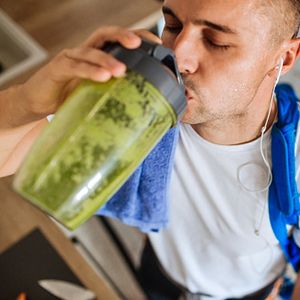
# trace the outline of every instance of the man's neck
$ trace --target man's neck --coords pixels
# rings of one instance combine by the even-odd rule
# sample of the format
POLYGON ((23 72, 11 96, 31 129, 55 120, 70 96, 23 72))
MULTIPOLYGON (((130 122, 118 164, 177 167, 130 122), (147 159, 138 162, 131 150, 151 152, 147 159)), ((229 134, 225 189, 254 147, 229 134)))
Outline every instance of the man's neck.
MULTIPOLYGON (((210 142, 217 144, 226 145, 233 145, 244 144, 252 141, 256 139, 261 136, 262 129, 265 124, 269 108, 270 103, 263 108, 264 109, 251 111, 251 109, 245 114, 239 117, 228 119, 219 120, 200 124, 196 124, 192 125, 193 129, 203 138, 210 142)), ((268 121, 267 128, 268 130, 272 125, 276 117, 277 113, 277 108, 276 103, 273 99, 272 106, 270 117, 268 121)))
MULTIPOLYGON (((216 124, 212 125, 204 124, 200 124, 192 125, 193 129, 203 138, 208 141, 215 144, 226 145, 235 145, 244 144, 252 141, 256 139, 261 136, 262 129, 264 125, 256 126, 242 122, 238 124, 230 121, 225 126, 223 121, 219 126, 216 124)), ((274 107, 268 123, 267 129, 269 129, 272 125, 276 116, 276 110, 274 107)))
POLYGON ((260 85, 254 97, 248 105, 243 114, 236 116, 231 116, 221 119, 192 125, 193 129, 203 138, 212 143, 224 145, 233 145, 244 144, 252 141, 261 136, 262 129, 265 125, 270 107, 271 102, 272 103, 270 116, 266 127, 269 129, 273 124, 277 114, 277 106, 272 94, 275 82, 275 74, 271 77, 265 77, 263 81, 260 85))

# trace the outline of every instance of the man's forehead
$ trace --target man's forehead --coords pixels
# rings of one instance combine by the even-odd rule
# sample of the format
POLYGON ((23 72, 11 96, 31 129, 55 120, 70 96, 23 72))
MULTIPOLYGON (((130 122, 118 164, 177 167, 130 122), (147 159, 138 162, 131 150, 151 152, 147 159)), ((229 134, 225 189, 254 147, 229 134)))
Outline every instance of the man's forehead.
POLYGON ((192 22, 196 20, 206 20, 213 23, 222 24, 230 28, 237 33, 245 31, 254 31, 266 29, 271 26, 272 22, 259 8, 262 0, 189 0, 164 0, 164 6, 171 10, 182 22, 192 22))
POLYGON ((258 3, 261 3, 261 0, 202 0, 165 0, 163 5, 170 7, 178 13, 185 14, 185 17, 193 18, 204 14, 209 15, 212 17, 224 18, 225 19, 231 16, 238 16, 239 14, 246 15, 256 10, 258 6, 258 3))
POLYGON ((198 11, 207 8, 219 8, 222 10, 233 10, 231 9, 248 10, 253 8, 257 8, 260 6, 264 6, 265 8, 267 0, 211 0, 163 0, 164 4, 170 5, 182 8, 192 9, 198 11))

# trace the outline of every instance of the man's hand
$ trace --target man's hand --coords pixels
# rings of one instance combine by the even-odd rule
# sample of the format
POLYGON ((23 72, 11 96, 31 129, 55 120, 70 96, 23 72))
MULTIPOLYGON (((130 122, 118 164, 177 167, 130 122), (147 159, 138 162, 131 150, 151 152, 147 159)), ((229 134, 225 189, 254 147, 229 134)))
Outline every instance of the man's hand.
POLYGON ((31 78, 21 87, 21 91, 23 98, 20 104, 31 114, 33 118, 39 119, 55 112, 70 92, 78 82, 78 79, 90 79, 96 81, 103 82, 107 81, 112 77, 118 77, 125 74, 126 66, 110 55, 100 50, 105 42, 118 42, 125 47, 130 49, 138 47, 141 42, 140 36, 126 29, 117 27, 105 27, 100 29, 93 34, 82 44, 76 48, 63 50, 43 68, 31 78))
MULTIPOLYGON (((25 115, 20 118, 21 125, 31 120, 33 121, 41 119, 46 116, 55 112, 78 82, 79 79, 90 79, 96 81, 103 82, 107 81, 112 77, 118 77, 123 76, 126 70, 126 66, 109 54, 99 49, 107 42, 118 42, 125 47, 130 49, 137 48, 141 42, 141 36, 157 42, 161 41, 156 37, 147 31, 139 30, 134 32, 125 28, 117 27, 102 27, 90 36, 86 41, 76 48, 63 50, 46 65, 35 74, 25 83, 19 86, 17 91, 18 99, 18 109, 20 113, 25 115)), ((18 125, 18 119, 15 123, 11 125, 18 125)))

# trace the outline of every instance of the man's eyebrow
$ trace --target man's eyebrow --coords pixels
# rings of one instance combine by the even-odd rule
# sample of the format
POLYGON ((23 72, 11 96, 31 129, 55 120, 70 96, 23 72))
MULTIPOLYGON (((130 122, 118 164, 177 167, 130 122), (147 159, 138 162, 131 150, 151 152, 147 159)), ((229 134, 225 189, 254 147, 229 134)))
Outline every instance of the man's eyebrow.
POLYGON ((167 14, 170 15, 178 20, 180 19, 176 16, 176 15, 169 7, 163 6, 162 9, 163 14, 167 14))
POLYGON ((225 33, 232 34, 236 34, 238 33, 229 27, 228 26, 215 23, 206 20, 198 19, 196 20, 195 20, 191 23, 198 25, 204 25, 213 29, 217 31, 218 31, 225 33))
MULTIPOLYGON (((192 23, 196 25, 204 25, 214 30, 219 31, 224 33, 233 34, 237 34, 237 32, 225 25, 223 25, 211 22, 207 20, 199 19, 197 19, 192 21, 192 23)), ((172 16, 178 20, 180 19, 177 16, 169 7, 163 6, 162 11, 165 14, 171 15, 172 16)))

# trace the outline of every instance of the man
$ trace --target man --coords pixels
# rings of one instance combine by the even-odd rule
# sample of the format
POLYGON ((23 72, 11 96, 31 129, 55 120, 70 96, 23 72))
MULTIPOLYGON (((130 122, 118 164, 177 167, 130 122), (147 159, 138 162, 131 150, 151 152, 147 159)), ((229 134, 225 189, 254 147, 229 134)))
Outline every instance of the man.
MULTIPOLYGON (((299 28, 299 1, 195 1, 165 0, 163 10, 166 24, 162 38, 163 44, 173 49, 186 87, 188 107, 179 127, 179 135, 169 187, 170 197, 170 220, 167 228, 159 233, 151 233, 143 256, 140 273, 142 283, 150 299, 176 299, 182 295, 196 299, 265 299, 285 269, 285 251, 276 240, 282 232, 272 232, 275 227, 274 201, 270 201, 270 211, 268 207, 268 191, 273 178, 270 170, 271 130, 272 124, 277 121, 277 108, 273 93, 278 77, 291 69, 299 53, 299 39, 294 38, 299 28)), ((121 190, 111 201, 132 200, 129 192, 125 193, 121 190)), ((108 203, 109 215, 115 206, 108 203)), ((135 186, 139 194, 144 193, 142 188, 135 186)), ((282 97, 278 97, 278 106, 282 105, 282 97)), ((294 244, 296 251, 299 256, 299 247, 294 244)), ((134 190, 126 186, 125 191, 134 190)), ((279 172, 274 172, 273 176, 277 177, 279 172)), ((286 242, 281 237, 281 245, 286 242)), ((137 176, 127 184, 136 180, 137 176)), ((137 174, 143 174, 143 169, 137 174)))
MULTIPOLYGON (((180 127, 180 136, 175 155, 175 162, 170 185, 170 225, 159 234, 150 234, 149 239, 167 278, 176 286, 182 287, 200 298, 215 299, 237 298, 264 299, 269 291, 269 284, 275 281, 284 270, 284 256, 272 231, 266 206, 268 194, 267 189, 270 180, 267 167, 263 160, 265 155, 261 155, 259 138, 266 121, 274 85, 283 59, 282 73, 286 73, 293 65, 296 58, 299 54, 299 39, 293 39, 299 27, 299 1, 193 1, 165 0, 163 9, 166 23, 163 38, 163 43, 174 50, 187 90, 188 108, 180 127)), ((172 287, 165 291, 164 287, 156 289, 144 280, 144 285, 156 293, 171 294, 172 287)), ((276 106, 274 103, 266 127, 270 128, 276 118, 276 106)), ((268 132, 262 149, 264 153, 270 151, 270 132, 268 132)), ((147 257, 143 262, 150 268, 147 257)), ((142 273, 149 283, 150 277, 142 273)))
MULTIPOLYGON (((268 206, 268 189, 272 180, 268 158, 270 150, 270 129, 276 120, 277 109, 273 97, 274 86, 280 73, 285 73, 292 67, 299 52, 299 39, 292 39, 299 28, 299 3, 287 1, 193 1, 165 0, 163 8, 166 24, 162 39, 164 44, 174 50, 187 91, 188 109, 179 127, 179 139, 175 154, 174 163, 169 186, 170 196, 170 222, 164 231, 148 234, 151 246, 147 244, 143 257, 140 274, 142 283, 151 299, 175 299, 183 293, 195 299, 264 299, 270 292, 274 284, 284 271, 285 263, 284 254, 272 230, 268 206), (155 266, 156 255, 158 260, 155 266)), ((121 194, 120 199, 131 196, 121 194)))
MULTIPOLYGON (((269 172, 270 130, 276 119, 277 110, 272 93, 279 71, 286 73, 292 68, 299 53, 299 39, 295 38, 300 22, 300 2, 292 0, 227 0, 184 0, 165 0, 163 8, 166 24, 162 39, 164 45, 173 49, 186 86, 188 108, 179 127, 180 132, 170 184, 170 224, 164 231, 148 234, 152 246, 148 245, 144 254, 141 272, 142 280, 150 299, 175 299, 184 293, 194 299, 264 299, 284 270, 286 264, 283 253, 271 228, 268 208, 268 188, 272 179, 269 172), (160 276, 156 285, 148 284, 153 277, 145 271, 145 266, 152 269, 154 276, 160 276), (154 252, 158 258, 158 269, 162 266, 164 270, 159 272, 153 266, 154 252), (263 127, 267 129, 264 142, 260 139, 263 127)), ((55 111, 74 82, 74 76, 104 81, 124 73, 124 67, 102 52, 92 49, 108 40, 116 40, 130 48, 138 47, 140 40, 123 29, 107 28, 99 31, 78 49, 65 51, 24 85, 5 92, 0 96, 20 99, 17 95, 21 93, 23 101, 18 110, 13 103, 0 113, 7 118, 2 121, 2 133, 7 151, 3 151, 1 176, 13 173, 25 151, 44 125, 40 119, 55 111), (7 121, 11 128, 5 128, 7 121), (34 119, 37 123, 28 123, 34 119)))

